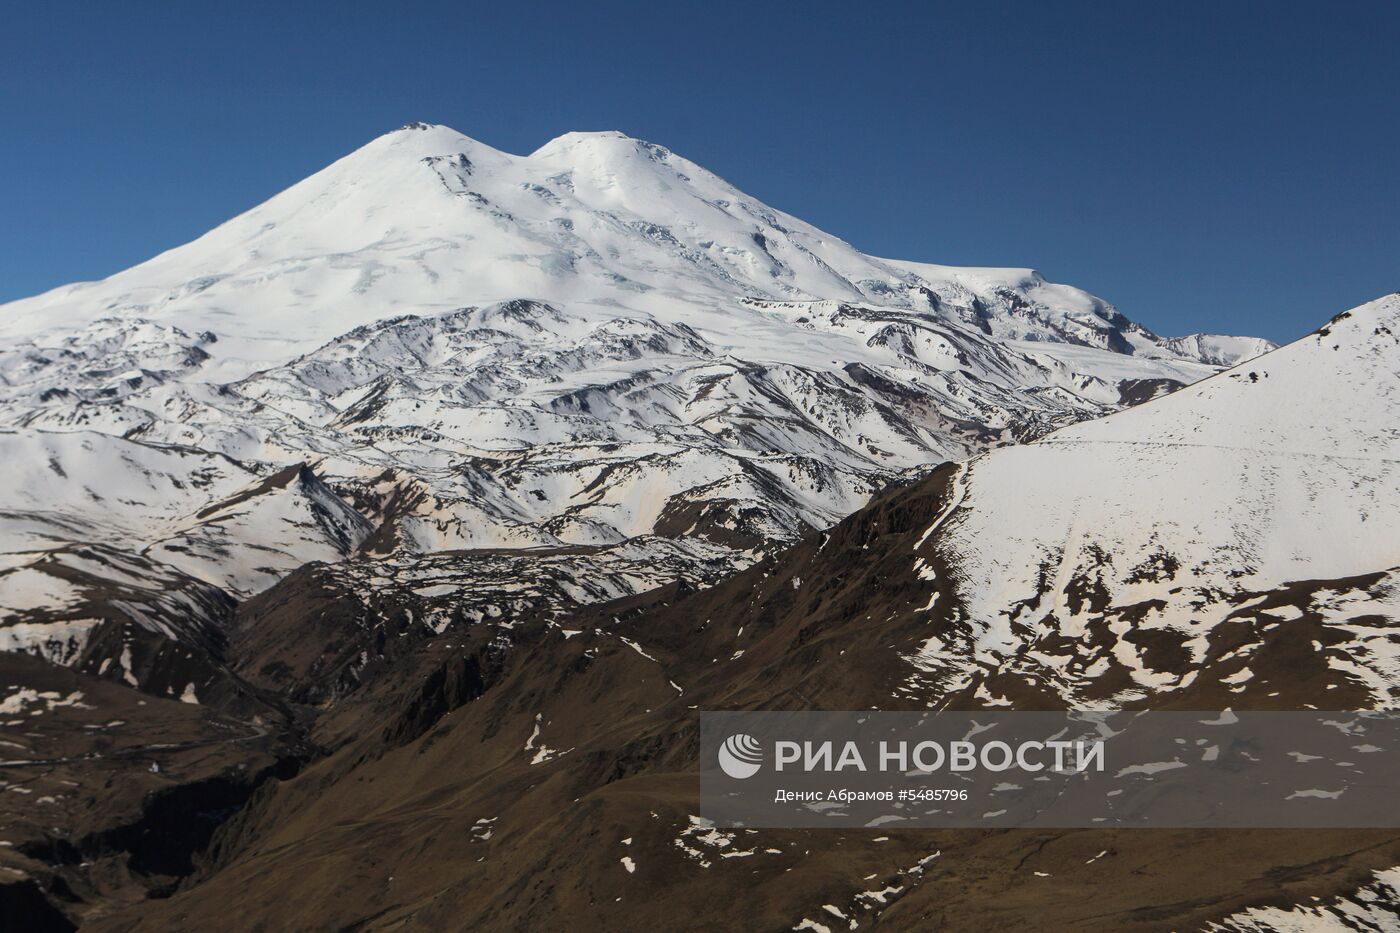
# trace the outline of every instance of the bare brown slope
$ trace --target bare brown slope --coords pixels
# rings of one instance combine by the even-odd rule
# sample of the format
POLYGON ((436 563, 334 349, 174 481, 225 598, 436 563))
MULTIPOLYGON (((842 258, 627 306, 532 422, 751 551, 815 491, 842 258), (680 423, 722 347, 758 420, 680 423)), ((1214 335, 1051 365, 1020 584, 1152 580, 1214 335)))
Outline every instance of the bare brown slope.
MULTIPOLYGON (((946 495, 947 470, 880 500, 834 529, 711 589, 684 595, 673 588, 584 611, 560 627, 526 621, 507 631, 481 625, 424 645, 321 719, 315 736, 331 753, 293 779, 270 786, 219 834, 204 876, 169 899, 133 907, 91 926, 102 930, 533 929, 788 929, 808 918, 840 929, 828 904, 867 927, 978 929, 1012 926, 1083 930, 1190 929, 1249 905, 1291 903, 1352 890, 1374 869, 1400 864, 1400 832, 812 831, 717 832, 696 824, 696 708, 903 708, 895 692, 909 672, 901 658, 948 616, 921 612, 930 587, 909 569, 915 543, 946 495)), ((1290 700, 1309 703, 1325 685, 1303 678, 1290 700)), ((1033 683, 1009 694, 1028 707, 1047 702, 1033 683)), ((970 695, 946 694, 946 703, 969 704, 970 695)))
POLYGON ((0 683, 5 687, 4 706, 0 713, 0 909, 0 929, 56 929, 122 904, 143 904, 147 897, 165 893, 187 874, 226 812, 241 805, 260 781, 295 765, 294 749, 275 735, 276 722, 236 717, 209 707, 169 700, 23 654, 0 652, 0 683), (41 894, 40 902, 24 892, 41 894))

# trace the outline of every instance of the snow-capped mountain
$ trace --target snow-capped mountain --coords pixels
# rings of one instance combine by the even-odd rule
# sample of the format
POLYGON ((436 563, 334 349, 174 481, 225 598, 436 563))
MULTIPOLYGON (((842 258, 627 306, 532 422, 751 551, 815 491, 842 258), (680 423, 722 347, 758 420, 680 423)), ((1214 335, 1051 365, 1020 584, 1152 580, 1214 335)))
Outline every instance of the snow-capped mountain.
MULTIPOLYGON (((661 147, 612 132, 564 134, 524 158, 501 152, 443 126, 412 124, 380 138, 201 238, 100 282, 76 284, 6 306, 0 336, 70 335, 100 318, 140 319, 218 335, 212 377, 226 382, 315 348, 342 333, 396 314, 429 314, 525 297, 568 307, 593 322, 612 320, 633 310, 669 323, 680 321, 759 347, 769 338, 791 338, 786 327, 731 306, 744 298, 785 301, 830 300, 934 311, 1005 338, 1059 341, 1168 357, 1182 357, 1099 299, 1022 269, 967 269, 877 260, 822 231, 760 203, 704 169, 661 147)), ((805 341, 816 360, 828 365, 821 347, 846 344, 817 338, 805 341)))
POLYGON ((11 621, 29 617, 27 604, 64 586, 43 578, 42 549, 101 544, 245 600, 310 561, 481 548, 611 546, 641 535, 703 539, 732 553, 732 565, 851 513, 892 480, 1161 395, 1268 347, 1263 341, 1205 336, 1162 340, 1097 298, 1024 269, 966 269, 878 259, 754 199, 669 150, 615 133, 566 134, 523 158, 495 150, 444 127, 413 124, 375 141, 201 238, 100 282, 72 285, 0 308, 0 428, 24 474, 3 492, 6 565, 25 570, 2 589, 11 621))

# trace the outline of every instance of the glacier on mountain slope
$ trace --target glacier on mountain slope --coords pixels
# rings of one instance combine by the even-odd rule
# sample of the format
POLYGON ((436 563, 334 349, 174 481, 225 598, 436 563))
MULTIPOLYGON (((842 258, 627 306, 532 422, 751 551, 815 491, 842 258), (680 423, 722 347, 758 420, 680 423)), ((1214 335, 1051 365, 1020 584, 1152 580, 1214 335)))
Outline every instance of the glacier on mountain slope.
POLYGON ((27 471, 2 497, 6 566, 29 566, 39 550, 79 543, 118 547, 244 598, 309 560, 470 548, 615 544, 643 534, 706 538, 748 561, 753 551, 841 519, 887 483, 917 469, 1029 438, 1195 381, 1269 345, 1248 339, 1199 336, 1163 341, 1093 296, 1022 269, 967 269, 871 258, 838 239, 762 204, 669 150, 615 133, 570 133, 523 157, 500 152, 444 127, 416 124, 386 135, 196 240, 100 282, 71 285, 0 308, 0 428, 27 471))

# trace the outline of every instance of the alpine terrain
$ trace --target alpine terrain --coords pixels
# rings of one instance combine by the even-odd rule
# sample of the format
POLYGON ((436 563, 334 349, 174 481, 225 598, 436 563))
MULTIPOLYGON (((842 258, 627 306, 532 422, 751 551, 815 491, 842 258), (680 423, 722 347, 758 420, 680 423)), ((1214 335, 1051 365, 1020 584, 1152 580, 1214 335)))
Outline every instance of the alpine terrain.
POLYGON ((0 440, 11 477, 0 491, 0 907, 35 929, 668 929, 888 929, 1006 927, 1169 930, 1390 929, 1400 915, 1400 831, 720 831, 697 816, 697 709, 1175 708, 1390 709, 1400 703, 1400 475, 1400 296, 1361 306, 1290 346, 1221 335, 1160 338, 1094 296, 1023 269, 971 269, 880 259, 759 202, 671 151, 615 133, 570 133, 523 157, 497 151, 444 127, 410 123, 186 245, 102 281, 72 285, 0 308, 0 440))

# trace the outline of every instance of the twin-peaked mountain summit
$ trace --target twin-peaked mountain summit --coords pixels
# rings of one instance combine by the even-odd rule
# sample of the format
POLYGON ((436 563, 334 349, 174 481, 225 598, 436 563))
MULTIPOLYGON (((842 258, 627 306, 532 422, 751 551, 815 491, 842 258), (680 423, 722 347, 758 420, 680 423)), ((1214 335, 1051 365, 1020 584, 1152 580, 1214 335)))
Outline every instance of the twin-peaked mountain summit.
MULTIPOLYGON (((1087 292, 1046 282, 1030 269, 961 269, 876 259, 833 236, 751 198, 717 176, 662 147, 611 132, 565 134, 523 158, 498 151, 446 127, 412 124, 374 141, 200 238, 103 281, 71 285, 7 306, 0 333, 9 338, 77 331, 99 318, 141 319, 220 336, 210 369, 229 381, 254 369, 285 362, 353 329, 403 314, 426 315, 524 298, 565 307, 590 323, 634 315, 731 337, 737 347, 763 345, 764 336, 789 337, 790 319, 753 313, 739 301, 874 304, 961 323, 1000 339, 1072 343, 1144 356, 1228 363, 1267 347, 1259 340, 1162 341, 1087 292)), ((821 345, 845 346, 816 330, 807 340, 816 362, 829 366, 821 345)))
MULTIPOLYGON (((1022 269, 966 269, 878 259, 755 199, 667 149, 614 133, 568 133, 523 158, 493 149, 445 127, 415 124, 385 135, 202 237, 99 282, 71 285, 0 308, 0 437, 35 474, 1 491, 10 574, 0 577, 0 604, 28 623, 56 621, 32 594, 72 591, 43 552, 72 544, 114 547, 245 599, 310 560, 490 547, 612 546, 641 534, 695 540, 733 552, 735 563, 851 513, 891 480, 1158 395, 1268 348, 1267 341, 1206 336, 1161 340, 1096 297, 1022 269)), ((98 609, 80 592, 69 592, 69 616, 89 618, 98 609)))

